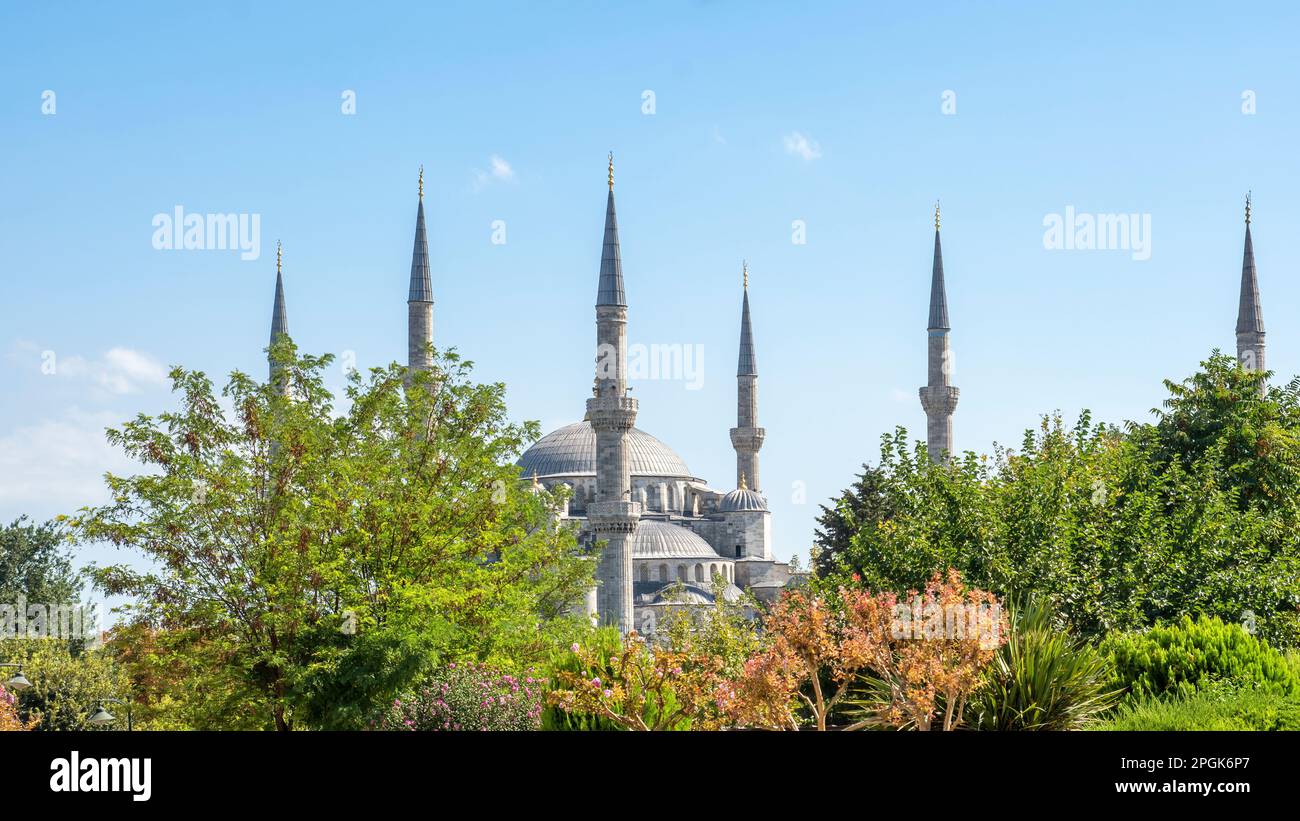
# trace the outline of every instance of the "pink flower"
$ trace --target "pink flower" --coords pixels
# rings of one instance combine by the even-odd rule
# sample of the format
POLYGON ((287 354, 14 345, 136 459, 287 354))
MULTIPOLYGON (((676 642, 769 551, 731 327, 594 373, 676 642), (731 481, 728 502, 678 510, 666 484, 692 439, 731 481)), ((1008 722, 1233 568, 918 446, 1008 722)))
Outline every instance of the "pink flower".
POLYGON ((603 692, 604 697, 608 699, 612 697, 612 691, 609 689, 605 689, 603 692))
POLYGON ((580 645, 577 643, 573 643, 570 648, 572 652, 576 654, 580 651, 580 645))

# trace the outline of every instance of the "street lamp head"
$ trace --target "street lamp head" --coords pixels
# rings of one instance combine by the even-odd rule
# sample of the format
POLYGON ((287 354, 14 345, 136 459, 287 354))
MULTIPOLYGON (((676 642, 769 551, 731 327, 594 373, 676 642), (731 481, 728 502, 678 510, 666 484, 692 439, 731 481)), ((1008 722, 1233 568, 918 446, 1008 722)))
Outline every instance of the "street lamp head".
POLYGON ((6 687, 11 690, 20 692, 31 687, 31 683, 23 674, 20 669, 18 673, 6 682, 6 687))
POLYGON ((110 713, 101 705, 93 715, 88 720, 89 723, 96 726, 104 726, 110 724, 116 720, 114 716, 110 713))

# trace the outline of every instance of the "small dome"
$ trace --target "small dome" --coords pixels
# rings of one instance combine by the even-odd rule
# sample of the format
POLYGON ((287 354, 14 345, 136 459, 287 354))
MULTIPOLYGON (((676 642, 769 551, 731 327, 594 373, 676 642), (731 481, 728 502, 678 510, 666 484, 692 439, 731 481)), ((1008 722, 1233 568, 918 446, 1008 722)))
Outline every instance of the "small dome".
POLYGON ((763 498, 758 492, 742 487, 731 491, 723 496, 719 503, 719 511, 723 513, 749 511, 767 511, 766 503, 763 498))
MULTIPOLYGON (((544 436, 524 452, 518 462, 522 475, 527 476, 535 473, 543 477, 595 475, 595 433, 589 422, 583 421, 560 428, 544 436)), ((694 478, 684 461, 667 445, 653 436, 637 428, 632 428, 627 435, 627 447, 630 475, 634 477, 659 477, 689 479, 694 478)))
POLYGON ((637 526, 632 542, 633 559, 678 558, 695 558, 716 560, 721 558, 717 553, 704 539, 685 527, 654 520, 641 520, 637 526))

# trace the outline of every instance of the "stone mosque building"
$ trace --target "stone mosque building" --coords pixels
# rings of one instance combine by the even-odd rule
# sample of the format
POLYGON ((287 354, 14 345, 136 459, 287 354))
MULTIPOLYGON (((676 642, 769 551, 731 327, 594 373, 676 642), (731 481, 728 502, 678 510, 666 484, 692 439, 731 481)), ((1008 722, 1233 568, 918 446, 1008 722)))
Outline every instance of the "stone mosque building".
MULTIPOLYGON (((622 270, 611 154, 603 243, 597 286, 595 380, 582 419, 539 438, 518 460, 522 478, 547 489, 566 484, 572 496, 560 519, 575 525, 580 545, 589 550, 605 543, 597 555, 596 586, 585 603, 590 616, 624 631, 652 632, 657 617, 669 608, 706 606, 715 602, 715 591, 733 602, 746 590, 761 602, 774 602, 781 590, 800 581, 801 574, 773 557, 770 513, 762 488, 759 455, 766 434, 758 422, 758 372, 748 292, 747 269, 743 275, 737 372, 737 419, 729 434, 736 457, 735 486, 729 490, 716 489, 695 474, 669 445, 635 426, 639 401, 630 396, 626 376, 628 303, 622 270)), ((950 384, 949 322, 940 237, 940 213, 937 204, 927 334, 927 382, 918 392, 927 420, 927 449, 933 460, 943 463, 953 451, 952 420, 960 392, 950 384)), ((429 262, 421 172, 408 298, 408 368, 425 371, 432 367, 433 290, 429 262)), ((1244 254, 1236 335, 1238 360, 1248 369, 1264 370, 1264 332, 1250 230, 1250 200, 1247 196, 1244 254)), ((278 252, 271 339, 288 332, 283 282, 278 252)))

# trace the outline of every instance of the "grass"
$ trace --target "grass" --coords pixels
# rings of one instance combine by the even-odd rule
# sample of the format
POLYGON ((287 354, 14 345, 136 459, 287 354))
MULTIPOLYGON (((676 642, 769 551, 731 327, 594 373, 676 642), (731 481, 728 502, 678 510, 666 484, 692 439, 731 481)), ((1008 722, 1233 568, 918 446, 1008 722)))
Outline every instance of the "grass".
POLYGON ((1181 731, 1194 730, 1217 731, 1300 731, 1300 700, 1282 695, 1251 689, 1236 690, 1222 687, 1212 687, 1186 697, 1148 698, 1120 708, 1113 718, 1095 725, 1094 729, 1117 731, 1181 731))

